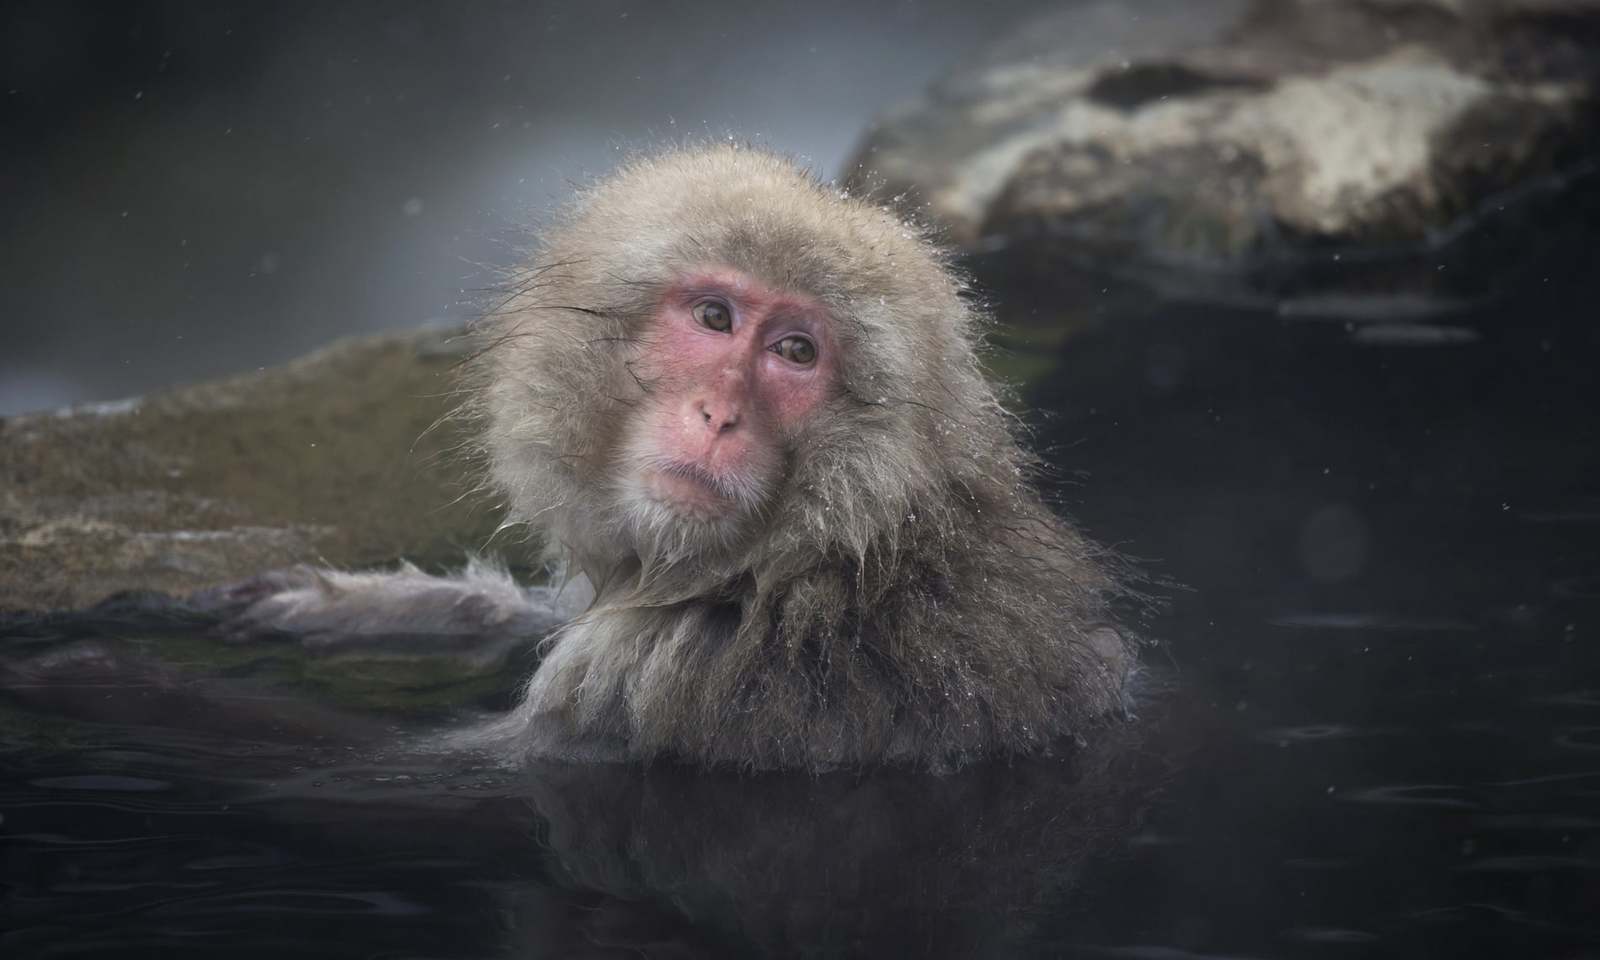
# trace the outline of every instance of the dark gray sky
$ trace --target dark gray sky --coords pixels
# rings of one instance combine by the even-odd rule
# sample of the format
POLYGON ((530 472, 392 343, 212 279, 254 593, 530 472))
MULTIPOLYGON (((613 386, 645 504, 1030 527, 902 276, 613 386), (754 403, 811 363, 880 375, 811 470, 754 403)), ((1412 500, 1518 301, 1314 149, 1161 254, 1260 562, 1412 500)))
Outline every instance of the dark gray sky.
POLYGON ((605 172, 627 148, 683 137, 732 135, 778 147, 837 174, 867 122, 1019 19, 1049 5, 1041 0, 793 3, 590 0, 560 3, 385 3, 12 3, 0 16, 0 414, 117 397, 283 361, 335 338, 464 315, 485 265, 504 264, 574 181, 605 172))

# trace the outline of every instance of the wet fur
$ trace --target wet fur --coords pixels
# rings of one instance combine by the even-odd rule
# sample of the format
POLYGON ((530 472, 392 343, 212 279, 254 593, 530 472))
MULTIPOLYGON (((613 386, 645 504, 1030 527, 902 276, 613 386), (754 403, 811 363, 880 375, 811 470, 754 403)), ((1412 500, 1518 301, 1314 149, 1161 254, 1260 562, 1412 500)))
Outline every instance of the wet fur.
POLYGON ((921 232, 874 204, 844 195, 779 156, 723 144, 640 158, 583 194, 545 241, 506 302, 481 325, 482 350, 469 375, 467 414, 480 419, 488 483, 503 496, 512 520, 525 523, 546 542, 554 561, 595 587, 593 606, 555 633, 520 705, 493 734, 534 756, 671 756, 704 763, 819 768, 843 763, 897 761, 944 768, 981 754, 1041 751, 1063 736, 1085 737, 1122 711, 1135 654, 1128 633, 1110 628, 1112 599, 1124 592, 1112 557, 1044 507, 1029 479, 1036 468, 979 367, 974 348, 982 319, 964 297, 960 280, 921 232), (841 358, 836 393, 800 435, 785 437, 781 488, 765 496, 757 516, 684 521, 617 496, 631 413, 651 395, 631 362, 652 346, 645 324, 674 278, 715 265, 733 267, 775 288, 807 293, 829 309, 841 358))

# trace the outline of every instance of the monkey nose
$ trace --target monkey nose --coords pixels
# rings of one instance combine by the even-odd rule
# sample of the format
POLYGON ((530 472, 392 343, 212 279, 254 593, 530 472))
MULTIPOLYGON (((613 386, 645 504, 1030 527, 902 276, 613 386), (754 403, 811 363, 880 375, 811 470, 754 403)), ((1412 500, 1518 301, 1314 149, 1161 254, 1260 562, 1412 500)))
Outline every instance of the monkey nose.
POLYGON ((738 423, 739 417, 738 409, 735 405, 702 401, 697 407, 705 425, 714 433, 721 433, 733 428, 738 423))

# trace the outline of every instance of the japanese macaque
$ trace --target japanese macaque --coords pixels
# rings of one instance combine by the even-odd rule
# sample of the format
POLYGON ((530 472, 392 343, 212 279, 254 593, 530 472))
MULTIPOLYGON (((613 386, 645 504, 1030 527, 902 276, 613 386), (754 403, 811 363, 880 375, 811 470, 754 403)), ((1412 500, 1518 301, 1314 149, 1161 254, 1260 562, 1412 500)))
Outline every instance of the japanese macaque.
POLYGON ((1134 660, 1133 639, 1111 623, 1110 603, 1123 592, 1115 559, 1047 509, 1029 479, 1035 468, 974 354, 982 317, 963 297, 962 282, 920 231, 879 206, 846 195, 769 152, 726 145, 673 151, 637 160, 585 192, 545 240, 504 305, 481 324, 482 352, 470 365, 467 413, 479 419, 488 484, 502 495, 512 521, 528 525, 546 545, 558 583, 532 593, 483 568, 449 580, 408 570, 392 575, 292 572, 228 592, 239 625, 325 637, 481 630, 546 635, 562 602, 573 616, 554 630, 519 707, 480 736, 533 757, 672 758, 706 764, 813 768, 884 761, 944 769, 983 754, 1041 752, 1062 737, 1083 738, 1123 711, 1134 660))

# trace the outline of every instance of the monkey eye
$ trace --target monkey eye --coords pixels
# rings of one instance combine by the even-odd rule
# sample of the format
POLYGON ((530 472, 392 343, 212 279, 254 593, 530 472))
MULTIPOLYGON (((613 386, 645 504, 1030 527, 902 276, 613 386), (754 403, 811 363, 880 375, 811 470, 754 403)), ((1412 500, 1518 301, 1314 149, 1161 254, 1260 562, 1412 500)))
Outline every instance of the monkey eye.
POLYGON ((784 358, 801 366, 809 366, 815 362, 816 356, 816 346, 810 339, 800 336, 788 336, 779 341, 770 348, 784 358))
POLYGON ((692 312, 698 322, 709 329, 719 332, 727 332, 731 329, 732 321, 731 312, 726 304, 712 300, 702 302, 694 306, 692 312))

